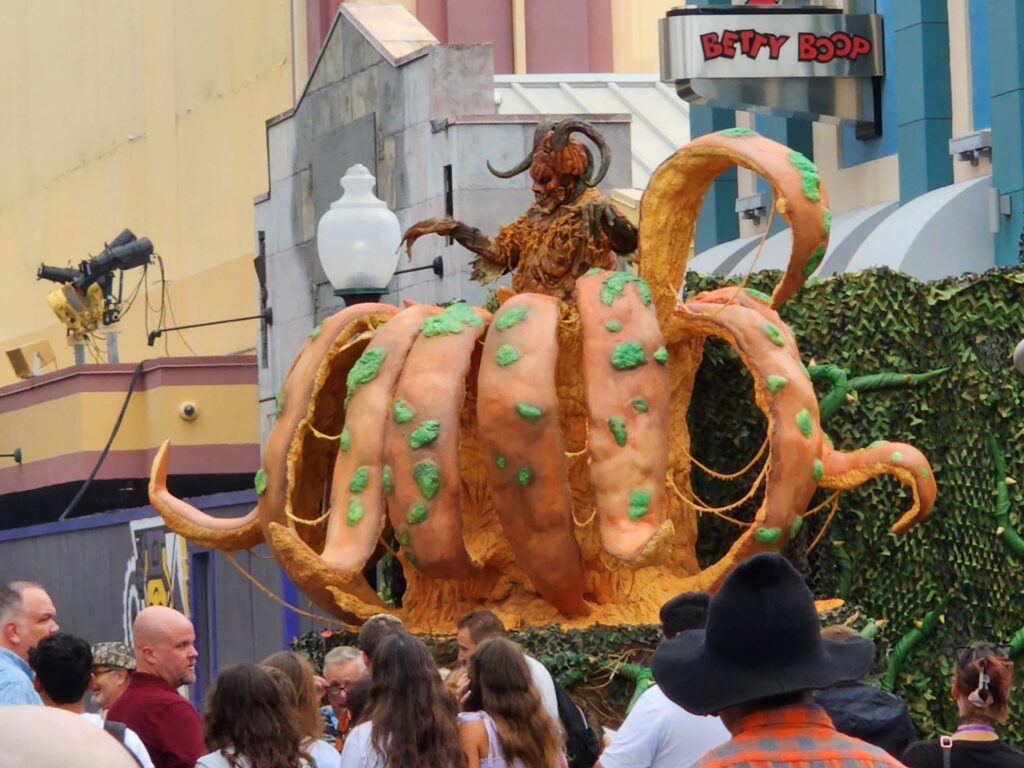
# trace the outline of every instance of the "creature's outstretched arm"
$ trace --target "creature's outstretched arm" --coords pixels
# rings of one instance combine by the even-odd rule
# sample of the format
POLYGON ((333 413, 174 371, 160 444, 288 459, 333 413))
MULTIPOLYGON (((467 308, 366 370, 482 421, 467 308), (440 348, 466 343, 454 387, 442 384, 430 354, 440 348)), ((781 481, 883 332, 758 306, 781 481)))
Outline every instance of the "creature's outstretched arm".
POLYGON ((423 235, 434 234, 451 237, 462 246, 492 263, 508 268, 514 265, 508 264, 508 257, 497 244, 494 238, 486 236, 478 229, 447 217, 438 217, 419 221, 404 232, 402 242, 410 259, 414 242, 423 235))

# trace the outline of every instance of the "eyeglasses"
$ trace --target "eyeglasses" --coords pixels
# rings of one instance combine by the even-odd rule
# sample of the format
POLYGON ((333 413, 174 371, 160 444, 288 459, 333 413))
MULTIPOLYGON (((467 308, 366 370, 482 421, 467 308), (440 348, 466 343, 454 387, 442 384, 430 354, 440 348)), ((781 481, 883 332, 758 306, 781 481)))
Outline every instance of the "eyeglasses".
POLYGON ((347 692, 355 683, 347 683, 335 681, 324 688, 331 695, 336 696, 343 692, 347 692))
POLYGON ((956 646, 955 651, 955 656, 958 666, 964 669, 974 661, 989 657, 995 657, 1001 659, 1008 659, 1012 652, 1012 646, 987 643, 977 643, 966 646, 956 646))
POLYGON ((106 668, 94 668, 91 670, 92 674, 97 677, 111 673, 117 671, 122 668, 116 667, 108 667, 106 668))

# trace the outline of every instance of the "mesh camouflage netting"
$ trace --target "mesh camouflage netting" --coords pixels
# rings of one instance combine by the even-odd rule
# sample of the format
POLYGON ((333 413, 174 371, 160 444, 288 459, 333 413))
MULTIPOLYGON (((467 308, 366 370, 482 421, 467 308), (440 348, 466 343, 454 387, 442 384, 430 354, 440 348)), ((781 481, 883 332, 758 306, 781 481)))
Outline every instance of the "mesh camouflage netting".
MULTIPOLYGON (((1006 644, 1024 624, 1024 602, 1020 598, 1024 566, 997 535, 996 488, 1000 478, 985 440, 990 432, 1004 453, 1009 477, 1021 477, 1024 457, 1017 449, 1024 434, 1024 382, 1012 367, 1012 351, 1024 333, 1024 270, 1002 270, 925 284, 886 269, 809 282, 780 312, 795 332, 804 360, 839 365, 852 376, 887 371, 914 373, 949 366, 951 371, 922 385, 893 391, 861 394, 822 424, 839 449, 863 445, 883 437, 904 440, 920 448, 931 459, 939 488, 938 500, 929 520, 901 537, 887 531, 893 510, 906 503, 905 492, 891 479, 880 479, 842 495, 835 518, 820 545, 806 554, 828 511, 812 517, 786 553, 804 570, 817 597, 843 596, 863 608, 864 617, 888 620, 880 636, 879 673, 886 666, 885 650, 949 598, 936 631, 909 652, 895 681, 895 691, 905 698, 923 735, 956 726, 956 710, 948 695, 952 648, 978 638, 1006 644)), ((742 467, 763 440, 763 419, 750 402, 750 379, 724 346, 713 343, 698 378, 691 415, 694 457, 725 472, 742 467), (731 411, 711 406, 734 398, 746 404, 731 411)), ((701 557, 710 557, 734 536, 735 527, 706 515, 700 525, 701 557)), ((694 489, 719 503, 736 497, 743 480, 728 488, 693 473, 694 489)), ((1006 727, 1011 743, 1024 744, 1024 713, 1019 706, 1006 727)), ((722 284, 721 279, 689 275, 687 295, 722 284)), ((757 273, 748 284, 766 290, 777 281, 777 273, 757 273)), ((1011 524, 1017 524, 1018 487, 1010 485, 1011 524)))

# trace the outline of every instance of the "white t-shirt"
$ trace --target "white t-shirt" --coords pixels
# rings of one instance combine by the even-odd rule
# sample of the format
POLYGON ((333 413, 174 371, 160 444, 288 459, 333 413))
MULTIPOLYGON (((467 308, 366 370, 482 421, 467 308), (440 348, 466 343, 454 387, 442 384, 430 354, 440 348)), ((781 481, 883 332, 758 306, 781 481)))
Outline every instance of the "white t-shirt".
MULTIPOLYGON (((194 768, 231 768, 231 765, 220 751, 215 751, 202 756, 198 760, 195 764, 194 768)), ((247 768, 250 764, 246 757, 242 756, 238 761, 238 765, 242 768, 247 768)), ((309 764, 302 760, 301 765, 306 768, 309 768, 309 764)))
POLYGON ((693 764, 707 751, 730 740, 731 735, 718 717, 693 715, 669 700, 658 686, 654 685, 644 692, 614 737, 611 745, 600 755, 599 762, 601 768, 684 768, 693 764))
POLYGON ((551 674, 539 661, 532 657, 524 654, 531 673, 533 683, 539 694, 544 708, 556 723, 560 724, 557 700, 554 684, 551 674))
POLYGON ((313 768, 339 768, 341 764, 341 759, 340 755, 336 749, 325 741, 319 740, 314 741, 303 744, 303 749, 309 754, 313 760, 313 768))
MULTIPOLYGON (((124 744, 127 749, 132 752, 144 768, 154 768, 153 763, 145 746, 138 735, 129 728, 126 727, 124 737, 124 744)), ((86 712, 79 715, 81 717, 96 726, 102 729, 104 726, 104 720, 100 715, 86 712)))
POLYGON ((354 727, 346 737, 342 750, 340 768, 382 768, 380 755, 374 749, 371 742, 372 732, 372 722, 364 722, 354 727))

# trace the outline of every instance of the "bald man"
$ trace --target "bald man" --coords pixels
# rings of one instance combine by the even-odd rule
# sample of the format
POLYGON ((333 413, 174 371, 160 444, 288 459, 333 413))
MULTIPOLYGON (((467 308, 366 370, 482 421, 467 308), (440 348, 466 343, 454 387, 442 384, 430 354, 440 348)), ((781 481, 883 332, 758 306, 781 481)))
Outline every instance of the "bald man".
POLYGON ((4 709, 0 719, 0 768, 23 768, 27 766, 60 766, 64 768, 139 768, 130 753, 109 734, 72 713, 57 709, 34 706, 12 706, 4 709))
POLYGON ((189 702, 178 694, 177 688, 195 682, 195 666, 198 655, 195 646, 195 633, 191 621, 179 611, 161 606, 150 606, 141 611, 134 621, 133 632, 136 669, 125 692, 118 698, 108 712, 108 719, 124 723, 139 735, 145 745, 156 768, 192 768, 199 757, 207 753, 200 716, 189 702))

